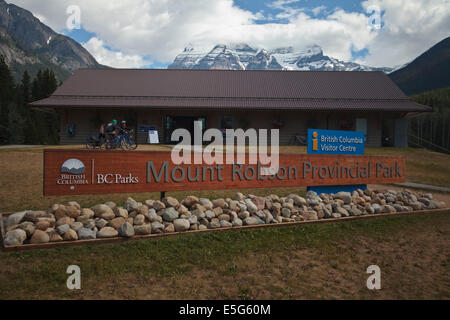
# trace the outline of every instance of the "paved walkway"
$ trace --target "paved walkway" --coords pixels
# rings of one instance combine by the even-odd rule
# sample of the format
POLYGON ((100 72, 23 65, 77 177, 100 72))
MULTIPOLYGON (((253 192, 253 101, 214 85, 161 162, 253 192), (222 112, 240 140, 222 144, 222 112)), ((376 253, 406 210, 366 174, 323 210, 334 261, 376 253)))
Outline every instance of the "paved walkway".
POLYGON ((43 147, 40 145, 7 145, 5 146, 0 146, 0 149, 17 149, 26 148, 43 147))
POLYGON ((429 185, 421 184, 410 182, 407 182, 403 183, 399 183, 394 185, 405 187, 417 188, 420 189, 437 191, 446 192, 450 192, 450 188, 444 187, 433 186, 429 185))

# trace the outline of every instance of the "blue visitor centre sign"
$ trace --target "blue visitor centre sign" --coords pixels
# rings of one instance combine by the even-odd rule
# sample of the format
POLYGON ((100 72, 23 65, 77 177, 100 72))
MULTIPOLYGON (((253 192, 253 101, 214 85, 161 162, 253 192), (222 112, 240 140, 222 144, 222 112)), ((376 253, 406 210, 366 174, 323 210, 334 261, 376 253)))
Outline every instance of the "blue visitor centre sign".
MULTIPOLYGON (((345 155, 364 155, 365 151, 365 132, 329 130, 313 129, 308 129, 308 139, 307 154, 314 154, 345 155)), ((342 191, 351 192, 357 189, 365 190, 368 185, 348 185, 346 186, 326 186, 308 187, 307 191, 314 191, 319 194, 322 193, 336 193, 342 191)))
POLYGON ((328 130, 308 129, 308 154, 319 154, 342 155, 364 155, 365 137, 364 132, 346 131, 328 130))

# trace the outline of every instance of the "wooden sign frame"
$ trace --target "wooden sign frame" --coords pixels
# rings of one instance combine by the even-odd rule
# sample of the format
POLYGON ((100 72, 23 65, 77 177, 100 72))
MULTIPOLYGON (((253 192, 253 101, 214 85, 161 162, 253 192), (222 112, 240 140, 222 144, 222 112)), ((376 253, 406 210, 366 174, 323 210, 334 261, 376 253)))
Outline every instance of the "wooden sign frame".
POLYGON ((176 165, 171 162, 171 152, 143 151, 133 151, 127 152, 117 151, 59 150, 44 150, 44 196, 57 195, 105 194, 203 190, 241 189, 256 188, 344 185, 397 183, 406 181, 406 157, 310 155, 304 154, 280 154, 280 168, 277 175, 263 176, 262 171, 263 165, 241 165, 237 164, 209 165, 204 164, 176 165))

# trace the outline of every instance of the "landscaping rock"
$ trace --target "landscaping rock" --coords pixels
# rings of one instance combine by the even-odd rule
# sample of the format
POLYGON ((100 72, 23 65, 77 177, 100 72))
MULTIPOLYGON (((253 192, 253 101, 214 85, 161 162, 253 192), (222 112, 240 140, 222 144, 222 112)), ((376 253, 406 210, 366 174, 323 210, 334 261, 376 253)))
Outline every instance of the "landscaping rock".
POLYGON ((129 238, 135 235, 135 230, 133 226, 131 224, 127 223, 122 223, 124 224, 120 225, 118 229, 117 229, 119 236, 129 238))
POLYGON ((189 220, 183 219, 175 219, 173 225, 174 223, 175 230, 178 232, 183 232, 189 230, 191 224, 190 224, 189 220))
POLYGON ((136 235, 147 235, 151 234, 152 228, 153 227, 149 224, 143 224, 145 225, 138 226, 134 226, 134 230, 136 235))
POLYGON ((69 229, 64 233, 63 240, 66 241, 74 241, 78 240, 78 236, 76 232, 74 230, 70 229, 69 229))
POLYGON ((97 232, 97 238, 113 238, 118 236, 118 231, 113 228, 109 227, 105 227, 103 228, 97 232))
POLYGON ((172 207, 170 208, 165 209, 163 216, 163 220, 168 222, 172 222, 177 219, 178 219, 179 215, 179 213, 172 207))
POLYGON ((258 225, 259 223, 257 218, 255 217, 249 217, 244 220, 245 225, 258 225))
POLYGON ((163 199, 163 203, 165 204, 166 208, 171 207, 177 207, 179 204, 178 200, 172 197, 167 197, 163 199))
POLYGON ((79 240, 89 240, 96 239, 96 232, 90 229, 86 228, 82 228, 77 231, 77 235, 79 240))
POLYGON ((28 211, 21 211, 23 212, 18 212, 11 215, 7 217, 7 222, 6 226, 11 226, 20 224, 24 219, 28 211))
POLYGON ((6 237, 4 241, 4 242, 6 246, 18 246, 23 245, 23 242, 27 239, 27 235, 25 231, 21 229, 16 229, 6 233, 6 237))
POLYGON ((109 226, 117 230, 120 226, 126 222, 124 218, 123 217, 119 217, 117 218, 116 218, 112 220, 108 223, 108 227, 109 226))

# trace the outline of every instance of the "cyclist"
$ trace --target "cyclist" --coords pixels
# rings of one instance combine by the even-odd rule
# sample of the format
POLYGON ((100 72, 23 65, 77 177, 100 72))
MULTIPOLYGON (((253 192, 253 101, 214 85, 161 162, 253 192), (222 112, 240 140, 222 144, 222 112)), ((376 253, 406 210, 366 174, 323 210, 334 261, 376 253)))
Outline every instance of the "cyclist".
POLYGON ((128 132, 131 130, 127 127, 127 123, 124 119, 121 123, 121 129, 126 132, 128 132))
POLYGON ((114 119, 104 127, 104 133, 106 136, 107 141, 110 141, 114 139, 116 135, 120 133, 123 129, 119 126, 117 124, 117 120, 114 119))

